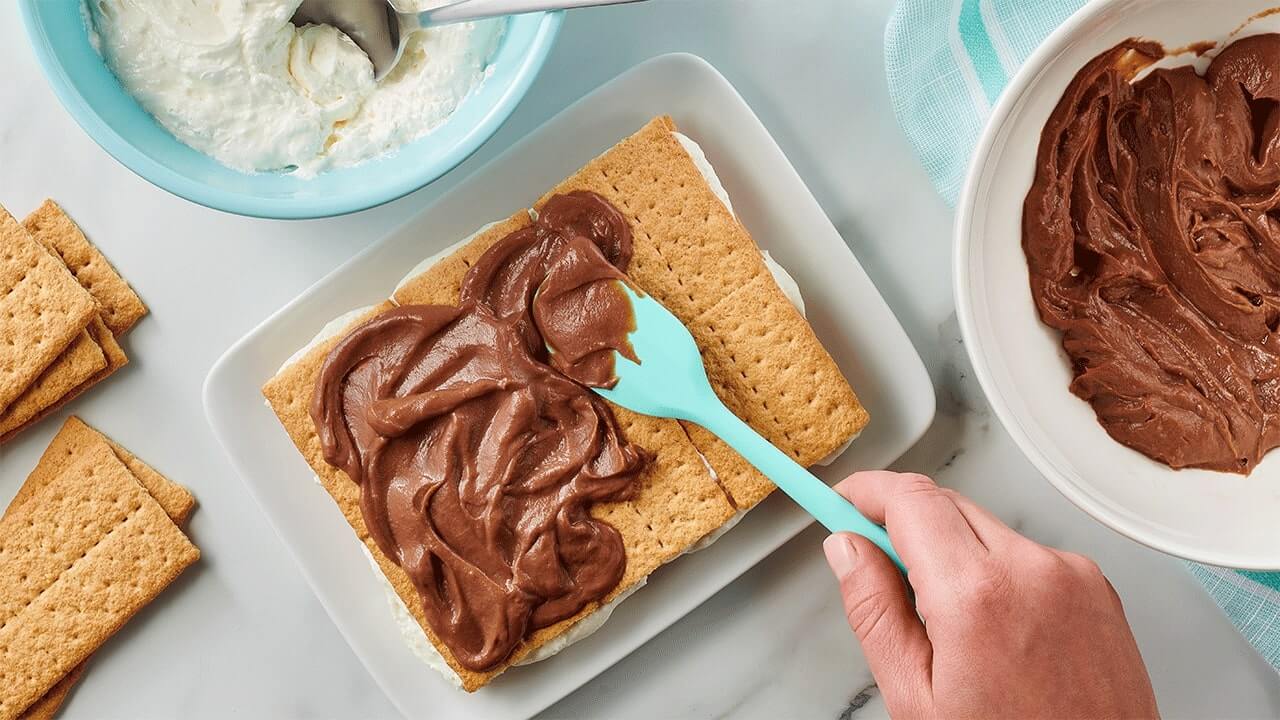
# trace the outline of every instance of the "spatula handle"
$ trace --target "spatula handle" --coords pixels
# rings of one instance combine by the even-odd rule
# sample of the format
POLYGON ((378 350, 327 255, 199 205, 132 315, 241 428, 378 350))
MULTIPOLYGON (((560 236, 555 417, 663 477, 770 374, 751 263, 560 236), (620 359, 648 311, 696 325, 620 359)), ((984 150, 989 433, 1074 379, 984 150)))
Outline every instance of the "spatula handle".
POLYGON ((883 550, 905 574, 905 569, 884 528, 868 520, 847 500, 756 432, 748 425, 721 404, 717 403, 715 407, 705 409, 701 417, 691 419, 722 439, 828 529, 833 532, 846 531, 866 537, 883 550))

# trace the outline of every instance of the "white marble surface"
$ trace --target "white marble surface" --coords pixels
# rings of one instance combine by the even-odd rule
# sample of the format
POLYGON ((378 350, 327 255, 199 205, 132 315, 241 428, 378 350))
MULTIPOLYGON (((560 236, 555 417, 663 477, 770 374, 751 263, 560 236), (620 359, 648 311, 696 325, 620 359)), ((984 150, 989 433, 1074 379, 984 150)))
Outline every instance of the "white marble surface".
MULTIPOLYGON (((650 4, 574 13, 532 94, 477 156, 438 185, 376 210, 336 220, 296 223, 248 220, 204 210, 153 188, 110 160, 61 111, 35 65, 12 2, 0 5, 0 176, 0 202, 21 214, 50 194, 68 206, 134 283, 154 310, 127 340, 134 363, 72 408, 195 492, 202 504, 190 529, 205 553, 203 562, 100 652, 67 709, 65 717, 393 718, 396 714, 342 640, 209 434, 200 407, 200 382, 221 351, 273 310, 425 204, 438 192, 597 84, 650 55, 678 49, 701 54, 722 70, 760 115, 885 295, 926 360, 938 388, 940 416, 925 440, 900 463, 970 494, 1035 539, 1095 556, 1123 595, 1167 717, 1280 717, 1280 683, 1176 562, 1133 544, 1100 527, 1067 503, 1024 461, 987 410, 969 374, 953 316, 949 272, 949 211, 933 194, 887 108, 880 40, 892 0, 651 0, 650 4)), ((638 652, 546 712, 546 717, 835 718, 882 716, 884 711, 844 620, 819 548, 822 533, 812 528, 638 652)), ((10 498, 59 424, 53 419, 0 451, 0 503, 10 498)))

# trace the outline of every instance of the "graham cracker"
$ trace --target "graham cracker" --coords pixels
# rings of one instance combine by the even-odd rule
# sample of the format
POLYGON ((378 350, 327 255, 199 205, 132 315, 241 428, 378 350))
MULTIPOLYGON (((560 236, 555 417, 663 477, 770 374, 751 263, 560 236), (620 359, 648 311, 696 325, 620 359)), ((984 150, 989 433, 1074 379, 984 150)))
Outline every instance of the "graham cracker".
POLYGON ((102 348, 87 331, 83 331, 53 363, 20 395, 11 402, 7 410, 0 414, 0 438, 22 426, 42 411, 107 367, 107 360, 102 348))
POLYGON ((633 500, 614 503, 599 503, 591 508, 592 515, 609 523, 622 533, 627 548, 627 567, 623 579, 615 590, 606 597, 607 601, 684 552, 691 546, 724 524, 734 513, 734 508, 706 467, 677 421, 638 414, 619 406, 610 404, 625 437, 654 454, 654 460, 641 476, 639 491, 633 500))
POLYGON ((348 522, 362 539, 367 536, 359 507, 359 488, 341 471, 326 462, 308 409, 315 383, 327 354, 349 330, 373 317, 395 306, 389 302, 384 302, 353 318, 341 332, 312 348, 299 359, 281 370, 263 386, 263 394, 302 455, 340 508, 348 522))
MULTIPOLYGON (((48 447, 13 499, 0 520, 6 518, 46 487, 91 447, 108 447, 156 501, 176 525, 184 526, 194 506, 194 499, 185 488, 169 480, 144 463, 131 453, 73 415, 65 423, 48 447)), ((46 720, 54 716, 84 671, 85 662, 74 669, 21 715, 21 720, 46 720)))
MULTIPOLYGON (((690 157, 672 133, 677 129, 669 117, 660 117, 594 160, 544 196, 538 207, 554 195, 579 190, 593 191, 613 203, 633 225, 634 255, 628 274, 639 287, 659 300, 688 327, 702 353, 713 388, 732 411, 802 465, 811 465, 843 445, 866 425, 870 417, 832 358, 770 274, 759 249, 746 229, 714 194, 690 157)), ((772 484, 711 434, 690 432, 739 509, 749 509, 772 490, 772 484)))
POLYGON ((773 483, 729 446, 712 433, 693 423, 681 422, 683 428, 708 465, 712 468, 723 490, 738 510, 750 510, 777 488, 773 483))
POLYGON ((88 661, 77 666, 59 681, 56 685, 29 707, 19 716, 19 720, 51 720, 66 700, 74 686, 83 674, 88 661))
POLYGON ((92 447, 0 522, 0 720, 15 718, 42 697, 199 557, 199 552, 107 446, 92 447))
POLYGON ((185 487, 168 479, 121 446, 77 417, 72 415, 65 422, 15 496, 4 518, 54 481, 89 451, 96 448, 107 448, 122 463, 155 500, 176 525, 184 526, 195 506, 195 499, 185 487))
POLYGON ((52 364, 36 383, 10 405, 9 409, 0 415, 0 445, 71 401, 127 364, 128 359, 119 343, 100 317, 95 317, 85 332, 91 341, 92 351, 87 347, 82 351, 94 354, 93 371, 89 372, 89 364, 80 365, 68 355, 81 344, 79 339, 52 364), (96 360, 99 355, 103 359, 100 366, 96 360))
MULTIPOLYGON (((794 306, 786 300, 752 304, 751 299, 767 296, 767 286, 777 287, 771 276, 757 277, 717 305, 686 323, 696 338, 706 338, 702 358, 719 398, 737 415, 745 419, 772 444, 790 453, 800 465, 812 466, 859 433, 870 419, 836 365, 794 306)), ((706 433, 707 442, 694 442, 709 456, 722 454, 718 440, 706 433)), ((736 487, 743 475, 732 466, 722 468, 729 487, 736 487)), ((764 479, 757 474, 740 491, 753 495, 756 479, 764 479)))
POLYGON ((37 240, 61 259, 79 282, 100 305, 103 318, 113 335, 119 336, 128 331, 148 310, 128 283, 113 267, 100 250, 89 241, 79 227, 56 202, 47 198, 42 205, 23 220, 23 227, 37 240))
POLYGON ((91 295, 80 285, 61 262, 30 236, 4 208, 0 206, 0 412, 4 411, 85 329, 97 312, 97 306, 91 295))

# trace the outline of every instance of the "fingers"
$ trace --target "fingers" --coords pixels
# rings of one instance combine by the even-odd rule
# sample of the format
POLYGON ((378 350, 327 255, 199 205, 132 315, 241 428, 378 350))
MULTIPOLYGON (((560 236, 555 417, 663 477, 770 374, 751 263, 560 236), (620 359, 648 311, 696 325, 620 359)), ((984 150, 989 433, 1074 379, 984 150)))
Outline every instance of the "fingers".
POLYGON ((922 475, 890 472, 892 471, 863 471, 854 473, 838 483, 833 487, 837 492, 855 504, 862 513, 869 519, 880 524, 885 524, 891 507, 905 499, 910 495, 936 486, 930 479, 922 475))
POLYGON ((885 525, 891 540, 911 575, 913 586, 922 591, 920 582, 932 577, 942 579, 959 576, 960 571, 973 560, 985 556, 987 550, 964 515, 950 496, 923 475, 902 474, 885 471, 857 472, 834 487, 870 519, 885 525))
POLYGON ((891 715, 912 717, 914 708, 923 708, 922 700, 931 696, 930 681, 932 660, 932 649, 923 625, 910 603, 901 575, 886 555, 865 538, 849 533, 836 533, 824 540, 824 551, 833 572, 839 581, 847 620, 862 645, 868 664, 885 696, 891 715))
MULTIPOLYGON (((864 471, 852 475, 836 486, 837 491, 853 502, 866 514, 873 510, 862 505, 875 506, 876 513, 883 514, 885 504, 890 496, 900 496, 915 491, 938 492, 948 498, 955 506, 984 544, 997 543, 1019 536, 995 516, 967 497, 951 490, 940 488, 927 476, 911 473, 896 473, 888 471, 864 471), (855 499, 854 494, 862 499, 855 499)), ((883 522, 884 518, 880 517, 879 522, 883 522)))

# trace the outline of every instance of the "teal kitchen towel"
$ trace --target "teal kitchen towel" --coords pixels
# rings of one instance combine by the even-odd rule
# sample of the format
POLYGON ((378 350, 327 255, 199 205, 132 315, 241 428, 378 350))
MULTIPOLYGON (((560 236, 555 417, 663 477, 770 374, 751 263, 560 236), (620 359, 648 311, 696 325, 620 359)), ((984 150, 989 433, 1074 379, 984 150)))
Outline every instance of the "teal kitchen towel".
POLYGON ((899 121, 941 195, 953 206, 961 189, 970 156, 993 105, 1014 72, 1049 33, 1085 3, 1081 0, 900 0, 886 29, 885 60, 891 103, 899 121))
MULTIPOLYGON (((1039 43, 1054 29, 1085 3, 1081 0, 900 0, 889 22, 885 42, 885 62, 891 101, 899 122, 940 194, 953 205, 961 189, 969 158, 994 103, 1012 75, 1039 43)), ((1273 667, 1280 671, 1280 573, 1242 572, 1188 563, 1191 571, 1243 635, 1273 667)))
POLYGON ((1237 571, 1187 562, 1193 574, 1222 608, 1239 631, 1275 669, 1280 670, 1280 573, 1237 571))

